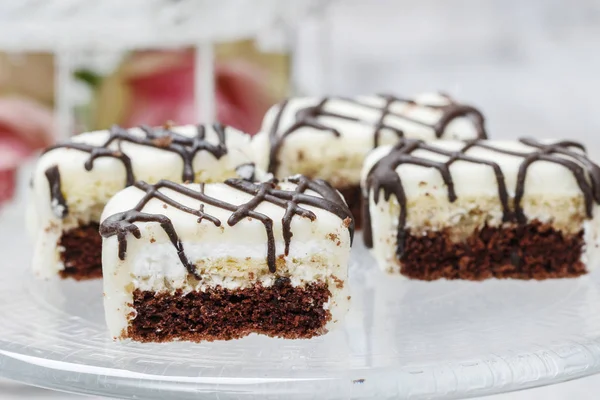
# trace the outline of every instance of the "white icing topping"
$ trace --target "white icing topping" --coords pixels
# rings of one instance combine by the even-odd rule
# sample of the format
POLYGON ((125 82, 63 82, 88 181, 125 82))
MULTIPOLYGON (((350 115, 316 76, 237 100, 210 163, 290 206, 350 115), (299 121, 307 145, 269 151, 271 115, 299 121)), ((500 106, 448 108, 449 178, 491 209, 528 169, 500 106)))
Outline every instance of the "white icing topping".
MULTIPOLYGON (((580 196, 581 192, 573 173, 565 167, 556 163, 541 160, 535 162, 529 166, 525 183, 526 195, 536 196, 558 194, 562 196, 580 196)), ((493 196, 498 194, 498 185, 493 169, 487 165, 459 160, 451 163, 450 170, 457 197, 474 196, 493 196)), ((448 197, 448 190, 438 169, 407 163, 401 163, 396 170, 402 179, 402 184, 408 200, 419 197, 428 196, 442 199, 448 197)), ((501 168, 509 195, 514 198, 518 172, 525 157, 510 155, 480 147, 474 146, 464 153, 479 159, 494 161, 501 168)), ((488 140, 480 142, 502 149, 516 152, 531 153, 539 149, 529 146, 518 141, 500 141, 488 140)), ((384 146, 372 151, 366 159, 362 172, 362 181, 363 185, 368 174, 377 161, 390 153, 392 146, 384 146)), ((458 152, 465 146, 464 142, 446 140, 448 141, 430 141, 428 145, 446 151, 458 152)), ((445 163, 450 157, 425 150, 419 149, 410 153, 414 157, 445 163)), ((556 155, 574 161, 571 157, 556 155)))
POLYGON ((236 168, 236 172, 239 177, 243 179, 250 180, 254 180, 256 167, 254 163, 249 163, 247 164, 243 164, 239 166, 236 168))

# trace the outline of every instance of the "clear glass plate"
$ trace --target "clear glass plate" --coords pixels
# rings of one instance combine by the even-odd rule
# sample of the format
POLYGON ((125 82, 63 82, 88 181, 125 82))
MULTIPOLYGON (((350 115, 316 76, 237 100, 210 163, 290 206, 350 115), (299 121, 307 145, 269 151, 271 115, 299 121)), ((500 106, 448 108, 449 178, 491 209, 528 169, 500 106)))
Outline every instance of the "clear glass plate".
POLYGON ((254 336, 230 342, 157 344, 113 343, 104 325, 101 282, 37 281, 28 273, 32 246, 26 237, 21 212, 7 212, 0 225, 0 376, 33 385, 72 392, 127 398, 162 399, 167 398, 190 399, 204 398, 227 399, 319 399, 458 398, 496 393, 555 383, 600 372, 600 272, 577 279, 534 282, 493 280, 481 283, 454 281, 424 282, 406 281, 380 273, 365 250, 358 235, 351 268, 352 308, 343 327, 323 337, 310 340, 290 341, 254 336))

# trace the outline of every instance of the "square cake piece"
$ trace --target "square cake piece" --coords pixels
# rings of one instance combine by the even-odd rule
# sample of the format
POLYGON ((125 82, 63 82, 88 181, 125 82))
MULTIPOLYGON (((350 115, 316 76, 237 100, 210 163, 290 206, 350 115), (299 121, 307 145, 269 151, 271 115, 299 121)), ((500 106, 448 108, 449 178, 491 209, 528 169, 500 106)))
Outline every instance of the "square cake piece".
POLYGON ((297 176, 280 182, 272 180, 260 183, 236 179, 210 184, 178 184, 163 180, 154 185, 138 182, 114 196, 104 210, 100 231, 103 237, 103 264, 106 320, 114 340, 130 339, 143 342, 226 340, 256 333, 286 338, 308 338, 325 333, 343 318, 348 308, 347 267, 353 233, 353 222, 350 211, 339 193, 324 181, 297 176))
POLYGON ((232 128, 217 124, 209 125, 154 128, 144 127, 126 130, 115 126, 110 130, 86 133, 73 137, 70 141, 50 147, 40 158, 33 175, 28 216, 31 234, 35 241, 33 267, 36 275, 45 278, 58 275, 78 279, 101 277, 101 238, 98 232, 100 216, 104 206, 115 193, 139 179, 152 183, 165 179, 182 182, 187 181, 203 182, 220 181, 237 176, 236 170, 248 174, 248 167, 253 170, 249 136, 232 128))
POLYGON ((351 98, 292 98, 272 108, 265 116, 261 132, 253 140, 256 152, 265 163, 259 166, 279 178, 295 174, 327 180, 344 195, 358 225, 360 225, 360 172, 366 156, 371 149, 380 145, 394 144, 402 137, 422 139, 469 139, 485 137, 484 116, 476 108, 461 103, 444 94, 429 93, 420 95, 413 99, 403 99, 387 95, 362 96, 351 98))
POLYGON ((586 157, 584 147, 572 141, 538 141, 531 139, 512 141, 437 141, 429 142, 405 139, 393 147, 382 147, 373 151, 367 158, 363 172, 363 187, 365 199, 365 223, 364 238, 382 270, 416 279, 433 280, 438 278, 480 280, 493 277, 502 278, 536 279, 574 277, 584 274, 596 259, 599 242, 600 214, 598 208, 600 197, 600 168, 586 157))

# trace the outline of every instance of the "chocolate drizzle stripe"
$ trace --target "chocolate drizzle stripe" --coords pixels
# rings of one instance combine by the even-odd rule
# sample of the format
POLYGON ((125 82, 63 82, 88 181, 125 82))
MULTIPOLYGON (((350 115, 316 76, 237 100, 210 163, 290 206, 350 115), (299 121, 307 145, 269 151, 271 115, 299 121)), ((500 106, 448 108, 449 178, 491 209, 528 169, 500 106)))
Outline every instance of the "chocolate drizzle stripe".
MULTIPOLYGON (((125 186, 131 186, 136 181, 130 157, 122 149, 122 143, 130 143, 162 150, 179 155, 183 163, 182 180, 193 182, 195 178, 195 172, 193 166, 194 159, 198 152, 203 151, 210 152, 217 160, 227 154, 226 137, 226 127, 218 123, 211 125, 219 140, 216 145, 206 141, 206 126, 198 124, 196 135, 190 137, 179 134, 165 127, 161 128, 152 128, 145 126, 139 127, 145 135, 141 136, 132 134, 127 130, 114 125, 109 131, 109 135, 106 141, 99 146, 70 141, 47 148, 44 153, 60 148, 73 149, 91 154, 84 164, 84 168, 88 171, 93 170, 95 159, 107 157, 121 160, 126 172, 126 179, 125 186)), ((68 210, 64 197, 57 197, 53 195, 53 199, 57 200, 64 209, 68 210)), ((58 192, 60 192, 60 177, 57 169, 52 176, 55 182, 59 182, 58 192)), ((62 217, 66 216, 69 211, 66 211, 62 217)))
POLYGON ((61 178, 59 169, 56 164, 45 171, 45 175, 49 183, 50 190, 51 206, 53 212, 56 216, 60 218, 64 218, 68 213, 68 207, 65 199, 63 194, 61 190, 61 178))
POLYGON ((335 97, 322 99, 317 105, 302 108, 297 111, 292 124, 282 132, 279 131, 283 115, 289 106, 290 101, 286 100, 280 104, 269 132, 270 148, 268 172, 275 174, 280 164, 279 153, 287 137, 302 128, 309 127, 314 129, 331 133, 336 137, 341 137, 340 131, 324 123, 321 118, 326 117, 352 121, 373 127, 373 146, 377 147, 380 142, 381 132, 385 130, 393 133, 400 138, 405 136, 404 131, 385 123, 386 117, 391 116, 419 125, 430 128, 438 138, 442 136, 451 122, 460 117, 466 117, 471 120, 479 138, 486 138, 485 123, 482 113, 474 107, 457 103, 450 96, 443 95, 450 103, 442 105, 433 105, 417 103, 412 100, 403 99, 389 95, 379 95, 385 101, 382 107, 364 103, 352 98, 335 97), (331 100, 340 100, 379 112, 379 118, 375 124, 369 121, 362 120, 354 116, 337 113, 327 110, 326 105, 331 100), (433 125, 400 113, 392 112, 393 104, 403 103, 418 107, 422 107, 440 111, 441 115, 438 121, 433 125))
MULTIPOLYGON (((381 96, 385 98, 385 104, 383 108, 379 119, 375 126, 375 129, 373 137, 373 146, 374 148, 379 146, 381 131, 385 129, 392 131, 396 136, 400 138, 404 137, 404 131, 399 129, 388 126, 387 127, 385 123, 385 119, 390 113, 390 108, 395 101, 403 101, 392 96, 381 96)), ((407 120, 414 122, 406 116, 404 118, 407 120)))
POLYGON ((294 191, 281 190, 275 180, 261 183, 254 183, 240 179, 228 179, 225 184, 236 190, 252 195, 251 199, 243 204, 235 205, 207 195, 202 183, 198 192, 185 186, 168 181, 161 181, 154 185, 143 182, 137 182, 133 185, 146 193, 133 209, 110 216, 100 225, 100 234, 104 237, 117 236, 119 244, 119 258, 123 260, 126 254, 128 233, 139 239, 140 232, 135 222, 158 222, 172 242, 182 263, 190 274, 194 275, 197 279, 201 279, 185 254, 183 246, 169 218, 164 215, 143 213, 143 209, 151 199, 158 199, 179 210, 197 217, 200 224, 205 218, 217 226, 221 226, 221 221, 215 217, 204 212, 204 205, 206 204, 232 212, 226 223, 232 227, 245 218, 257 219, 264 225, 267 237, 267 262, 270 272, 276 272, 276 250, 272 218, 255 210, 264 201, 285 209, 282 222, 285 245, 284 253, 288 256, 292 236, 291 223, 294 215, 315 221, 316 216, 313 212, 300 206, 306 205, 327 211, 337 216, 346 223, 352 240, 354 227, 351 213, 339 193, 323 180, 311 180, 301 176, 288 179, 297 186, 294 191), (201 202, 198 210, 182 205, 162 191, 163 187, 201 202), (305 193, 306 190, 314 191, 322 197, 305 193))
POLYGON ((544 144, 532 139, 520 139, 521 143, 532 148, 530 152, 515 151, 496 147, 492 143, 476 139, 467 141, 459 151, 450 151, 436 147, 435 143, 430 144, 420 140, 402 139, 389 154, 381 159, 372 167, 367 176, 363 213, 365 219, 364 238, 367 247, 373 247, 373 240, 368 195, 372 190, 374 203, 379 203, 381 190, 387 202, 393 194, 396 198, 400 207, 398 226, 397 257, 402 258, 404 251, 404 238, 406 233, 407 201, 400 175, 395 170, 402 164, 411 164, 438 169, 447 188, 449 201, 453 203, 456 199, 454 184, 449 168, 456 160, 487 165, 493 168, 498 188, 498 197, 502 206, 504 222, 513 222, 524 225, 527 221, 521 203, 525 190, 525 184, 529 167, 537 161, 544 161, 564 166, 572 173, 583 195, 587 217, 592 218, 593 202, 600 203, 600 168, 580 152, 586 151, 581 144, 570 141, 564 141, 548 144, 544 144), (504 174, 500 166, 495 162, 468 154, 468 149, 481 148, 493 152, 523 158, 518 171, 512 212, 504 174), (443 163, 411 154, 417 150, 447 156, 448 160, 443 163))
MULTIPOLYGON (((320 113, 328 99, 323 99, 319 104, 313 107, 309 107, 299 110, 296 115, 296 121, 288 128, 279 135, 278 129, 281 123, 281 118, 289 103, 289 100, 284 101, 280 106, 269 134, 270 142, 270 148, 268 172, 275 174, 279 164, 278 155, 286 137, 303 127, 310 127, 314 129, 329 132, 336 137, 340 137, 340 132, 333 128, 320 123, 316 117, 320 113)), ((338 116, 335 114, 326 114, 329 116, 338 116)))

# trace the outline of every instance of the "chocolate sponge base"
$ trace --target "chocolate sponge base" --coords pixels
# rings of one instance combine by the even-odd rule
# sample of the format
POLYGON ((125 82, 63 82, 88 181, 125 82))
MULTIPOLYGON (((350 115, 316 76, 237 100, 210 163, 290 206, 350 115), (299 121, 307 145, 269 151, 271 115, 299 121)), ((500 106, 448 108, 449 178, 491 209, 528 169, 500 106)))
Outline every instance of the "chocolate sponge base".
POLYGON ((240 289, 225 289, 219 286, 202 291, 195 291, 184 294, 180 289, 172 293, 135 290, 133 294, 134 317, 123 336, 141 342, 164 342, 176 340, 183 340, 197 342, 240 338, 252 333, 257 333, 290 339, 309 338, 325 333, 325 325, 331 318, 331 312, 323 308, 331 294, 325 283, 312 283, 302 287, 293 287, 288 278, 279 278, 273 286, 265 287, 258 283, 251 287, 240 289))
POLYGON ((99 223, 91 223, 70 230, 63 233, 59 243, 64 249, 61 254, 61 258, 65 266, 65 270, 59 271, 62 278, 71 278, 77 280, 82 280, 93 279, 102 277, 102 265, 101 261, 102 243, 102 239, 99 233, 99 223))
POLYGON ((584 243, 582 230, 578 234, 566 235, 555 229, 550 225, 534 221, 523 226, 507 227, 486 227, 475 232, 463 242, 456 243, 451 240, 448 231, 430 232, 425 235, 411 235, 408 230, 405 235, 404 252, 400 258, 401 274, 411 278, 424 280, 449 279, 480 280, 491 278, 541 279, 576 277, 586 273, 585 264, 580 261, 584 243))

